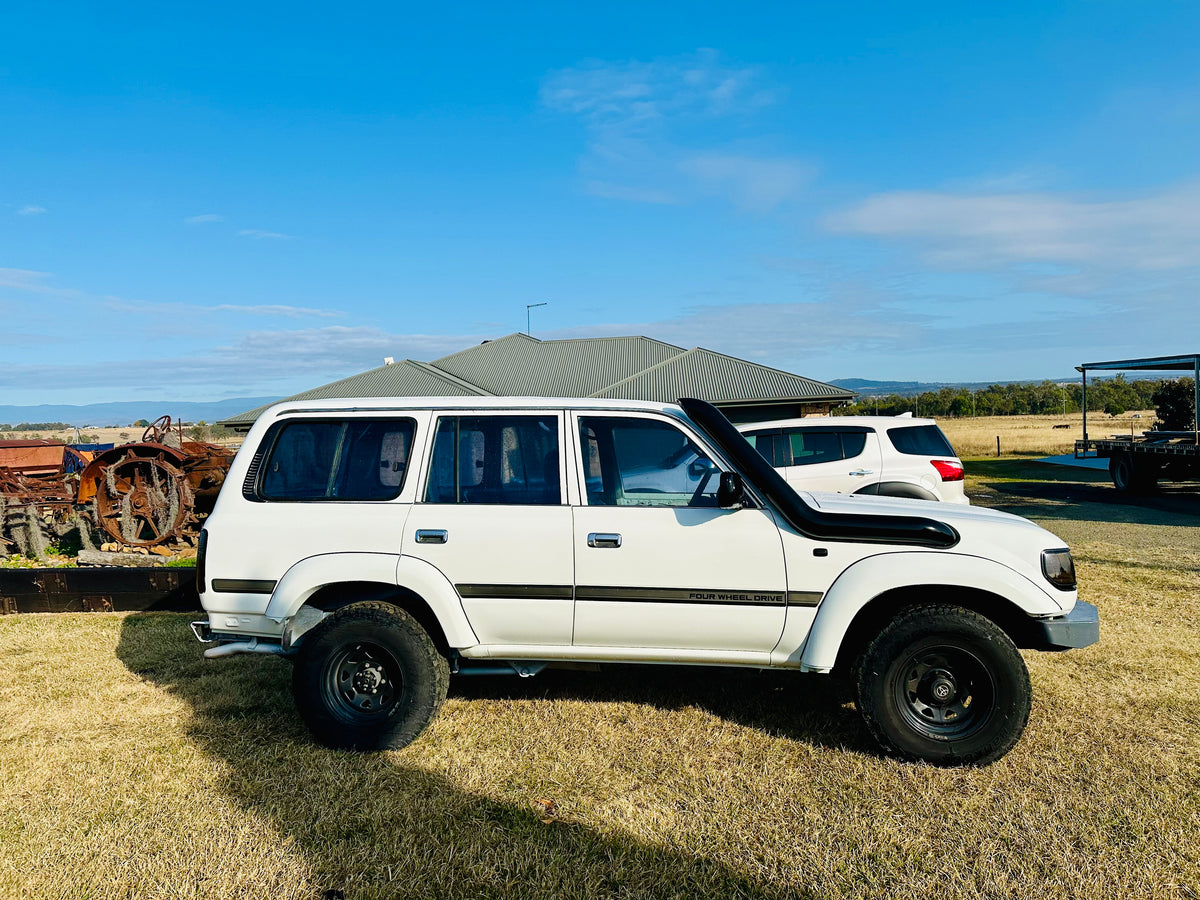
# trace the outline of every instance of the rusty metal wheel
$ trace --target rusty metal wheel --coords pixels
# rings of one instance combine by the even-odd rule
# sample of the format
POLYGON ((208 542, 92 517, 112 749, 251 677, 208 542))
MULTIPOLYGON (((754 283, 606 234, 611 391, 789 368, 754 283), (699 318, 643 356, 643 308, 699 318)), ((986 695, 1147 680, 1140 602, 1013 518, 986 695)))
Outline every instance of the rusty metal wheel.
POLYGON ((149 546, 159 544, 178 535, 192 508, 192 495, 183 472, 164 459, 130 455, 105 468, 96 498, 95 506, 98 524, 116 540, 134 546, 149 546))

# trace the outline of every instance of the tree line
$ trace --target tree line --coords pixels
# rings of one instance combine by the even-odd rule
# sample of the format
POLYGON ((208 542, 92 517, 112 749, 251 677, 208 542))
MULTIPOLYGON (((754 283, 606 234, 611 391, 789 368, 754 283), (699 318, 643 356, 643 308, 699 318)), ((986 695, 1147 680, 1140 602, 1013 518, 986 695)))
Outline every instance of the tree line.
MULTIPOLYGON (((1045 415, 1079 413, 1082 408, 1082 386, 1078 383, 1059 384, 1048 380, 1038 383, 994 384, 982 389, 944 388, 908 397, 896 394, 877 397, 860 397, 854 404, 834 410, 837 415, 898 415, 908 411, 924 418, 1038 414, 1045 415)), ((1176 409, 1181 404, 1187 407, 1186 418, 1191 421, 1193 381, 1189 378, 1161 380, 1127 380, 1122 374, 1113 378, 1088 382, 1087 411, 1120 415, 1129 410, 1159 409, 1165 401, 1172 411, 1172 423, 1180 417, 1176 409)))

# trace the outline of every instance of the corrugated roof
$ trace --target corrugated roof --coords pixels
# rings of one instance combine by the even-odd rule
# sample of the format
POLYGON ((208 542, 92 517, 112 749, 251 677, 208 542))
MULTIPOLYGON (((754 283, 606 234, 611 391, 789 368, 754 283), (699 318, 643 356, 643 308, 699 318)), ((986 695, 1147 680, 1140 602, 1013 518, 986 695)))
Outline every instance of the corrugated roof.
MULTIPOLYGON (((681 397, 693 397, 726 404, 765 402, 850 400, 854 392, 702 348, 686 349, 642 336, 541 341, 519 333, 468 348, 429 363, 410 360, 383 366, 283 399, 296 400, 353 397, 423 396, 477 396, 590 397, 612 399, 637 399, 674 403, 681 397)), ((263 406, 218 423, 243 428, 253 423, 268 406, 263 406)))
POLYGON ((542 341, 518 333, 478 345, 433 361, 432 365, 498 395, 521 396, 589 396, 611 384, 653 366, 684 352, 684 348, 642 336, 577 339, 542 341))
POLYGON ((680 397, 689 396, 715 403, 726 402, 768 402, 794 399, 833 400, 852 399, 853 393, 831 385, 702 348, 693 348, 642 372, 637 373, 590 395, 599 398, 653 400, 659 402, 674 402, 680 397))
MULTIPOLYGON (((299 400, 353 397, 424 396, 458 396, 485 395, 489 392, 425 363, 413 360, 404 360, 398 363, 386 365, 285 398, 287 400, 299 400)), ((222 421, 218 424, 235 427, 252 424, 272 403, 222 421)))

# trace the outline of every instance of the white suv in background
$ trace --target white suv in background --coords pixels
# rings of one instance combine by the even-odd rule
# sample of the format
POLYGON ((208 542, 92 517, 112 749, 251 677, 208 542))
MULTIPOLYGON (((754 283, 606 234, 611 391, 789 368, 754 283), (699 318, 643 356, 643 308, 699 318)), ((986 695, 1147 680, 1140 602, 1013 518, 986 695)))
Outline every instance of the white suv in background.
POLYGON ((804 418, 745 424, 736 427, 796 490, 867 494, 970 504, 963 487, 964 466, 934 420, 915 418, 907 414, 895 417, 856 416, 804 418))

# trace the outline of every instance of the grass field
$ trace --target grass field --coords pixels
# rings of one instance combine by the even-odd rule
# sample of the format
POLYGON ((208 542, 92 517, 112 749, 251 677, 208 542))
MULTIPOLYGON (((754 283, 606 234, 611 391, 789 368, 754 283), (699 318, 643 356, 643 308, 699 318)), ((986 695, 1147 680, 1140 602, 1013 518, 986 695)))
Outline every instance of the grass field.
MULTIPOLYGON (((988 416, 938 419, 938 424, 961 457, 995 457, 998 436, 1002 457, 1017 454, 1044 456, 1073 452, 1074 441, 1082 437, 1082 417, 1078 412, 1064 416, 1033 415, 1017 416, 988 416)), ((1148 430, 1155 418, 1155 411, 1148 410, 1111 417, 1101 412, 1089 412, 1088 421, 1089 438, 1107 437, 1111 434, 1127 435, 1148 430)))
POLYGON ((970 463, 968 489, 979 502, 1036 517, 1075 547, 1082 595, 1102 608, 1102 643, 1065 654, 1026 654, 1035 688, 1030 728, 1012 753, 988 768, 947 771, 878 757, 853 712, 818 677, 720 670, 621 667, 596 673, 551 670, 534 679, 477 679, 452 683, 450 699, 426 735, 406 750, 364 757, 312 745, 293 713, 286 661, 243 657, 206 663, 180 615, 19 615, 0 618, 0 898, 319 898, 330 888, 349 898, 434 897, 1168 898, 1200 897, 1200 499, 1123 503, 1099 474, 1010 460, 970 463))

